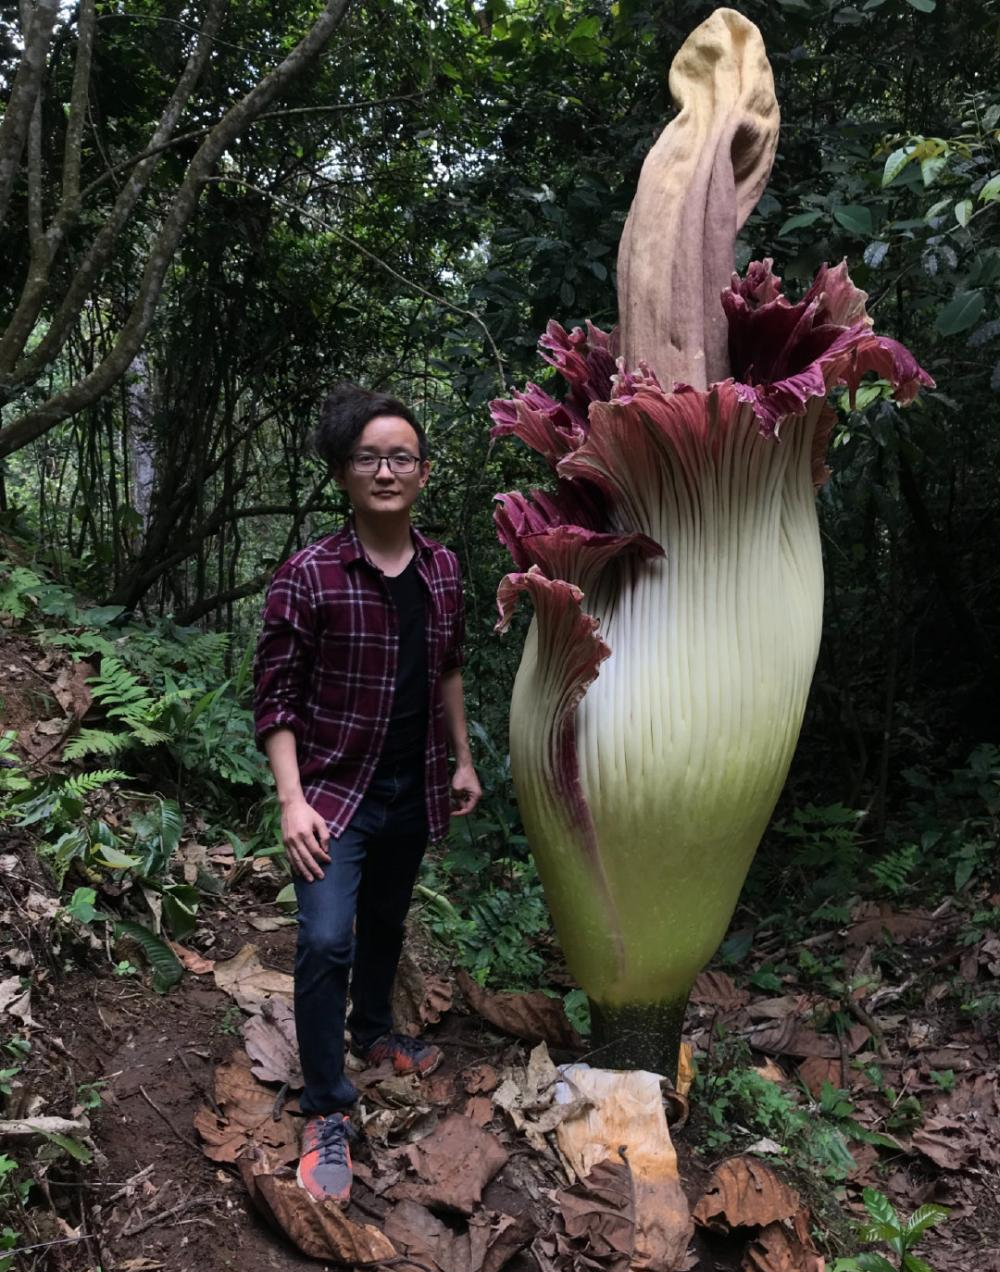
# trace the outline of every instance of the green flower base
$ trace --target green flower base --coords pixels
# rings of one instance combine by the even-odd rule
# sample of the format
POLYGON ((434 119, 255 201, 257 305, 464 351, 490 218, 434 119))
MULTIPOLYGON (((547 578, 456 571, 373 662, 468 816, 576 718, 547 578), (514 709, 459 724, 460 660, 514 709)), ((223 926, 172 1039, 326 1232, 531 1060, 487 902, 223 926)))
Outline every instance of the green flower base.
POLYGON ((654 1004, 603 1005, 591 1000, 591 1048, 587 1056, 587 1062, 599 1068, 628 1070, 648 1070, 662 1075, 676 1085, 679 1055, 688 996, 654 1004))

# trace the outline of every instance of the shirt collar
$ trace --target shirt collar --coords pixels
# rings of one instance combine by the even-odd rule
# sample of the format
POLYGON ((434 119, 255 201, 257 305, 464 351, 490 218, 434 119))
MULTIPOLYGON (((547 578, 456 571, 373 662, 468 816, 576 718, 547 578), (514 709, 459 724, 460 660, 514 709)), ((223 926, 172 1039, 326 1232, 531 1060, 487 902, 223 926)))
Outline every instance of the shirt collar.
MULTIPOLYGON (((341 561, 345 566, 359 560, 371 563, 356 532, 353 517, 349 517, 343 526, 340 537, 341 541, 339 550, 341 561)), ((423 558, 431 552, 430 542, 417 528, 411 525, 410 530, 417 558, 423 558)))

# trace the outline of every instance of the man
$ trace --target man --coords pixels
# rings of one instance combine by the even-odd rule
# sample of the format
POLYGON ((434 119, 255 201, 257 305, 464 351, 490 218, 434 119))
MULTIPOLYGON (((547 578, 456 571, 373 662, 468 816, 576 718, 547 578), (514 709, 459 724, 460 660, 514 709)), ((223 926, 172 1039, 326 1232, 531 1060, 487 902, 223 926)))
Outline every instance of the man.
POLYGON ((449 816, 471 813, 481 795, 466 735, 461 672, 464 615, 459 566, 454 554, 420 534, 411 524, 411 510, 431 471, 426 434, 399 400, 341 384, 324 401, 314 445, 350 501, 352 515, 342 529, 295 553, 277 569, 268 591, 255 664, 255 720, 258 743, 267 753, 280 801, 282 836, 294 876, 299 909, 299 932, 295 966, 295 1018, 305 1088, 300 1104, 305 1117, 298 1181, 314 1196, 347 1203, 351 1184, 349 1109, 358 1094, 344 1071, 344 1035, 348 980, 351 975, 350 1050, 368 1065, 390 1060, 397 1073, 429 1074, 441 1060, 440 1049, 394 1031, 390 1003, 409 901, 426 842, 446 834, 449 816), (449 742, 456 764, 449 791, 447 752, 449 742))

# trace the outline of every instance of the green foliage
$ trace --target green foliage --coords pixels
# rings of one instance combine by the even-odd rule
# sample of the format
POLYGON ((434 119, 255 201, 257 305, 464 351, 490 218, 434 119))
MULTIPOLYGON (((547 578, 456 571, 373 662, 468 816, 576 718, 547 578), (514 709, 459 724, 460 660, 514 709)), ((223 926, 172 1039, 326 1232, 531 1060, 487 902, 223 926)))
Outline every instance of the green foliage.
POLYGON ((116 941, 129 940, 139 947, 153 971, 153 987, 159 992, 164 993, 181 979, 183 972, 183 966, 165 941, 140 923, 128 920, 122 920, 115 924, 114 932, 116 941))
POLYGON ((866 1252, 851 1258, 837 1259, 832 1272, 934 1272, 927 1263, 911 1251, 930 1228, 945 1221, 949 1213, 945 1207, 929 1204, 920 1207, 904 1220, 884 1195, 869 1186, 863 1190, 863 1200, 871 1221, 858 1229, 858 1237, 862 1242, 886 1244, 899 1261, 893 1262, 878 1253, 866 1252))
POLYGON ((818 1173, 830 1181, 843 1181, 856 1165, 849 1143, 869 1143, 899 1151, 899 1144, 890 1136, 870 1131, 858 1122, 849 1096, 826 1082, 818 1100, 803 1103, 796 1093, 764 1077, 753 1068, 749 1047, 743 1040, 724 1037, 715 1041, 706 1063, 696 1072, 693 1104, 697 1118, 705 1120, 700 1130, 706 1144, 713 1149, 733 1150, 754 1139, 764 1138, 774 1141, 791 1164, 811 1177, 818 1173))
POLYGON ((500 752, 480 723, 472 722, 469 730, 478 747, 477 768, 485 795, 473 815, 455 821, 444 852, 426 857, 417 894, 424 900, 421 920, 480 984, 492 984, 506 989, 535 987, 544 971, 551 925, 534 862, 525 855, 526 843, 512 795, 509 756, 500 752))
POLYGON ((795 877, 797 888, 803 889, 803 907, 815 910, 834 898, 841 898, 848 894, 863 862, 863 842, 857 829, 862 814, 840 804, 820 806, 809 803, 792 811, 773 825, 772 833, 782 841, 787 873, 795 877))
POLYGON ((3 730, 0 734, 0 820, 12 814, 7 796, 27 790, 30 785, 29 779, 24 775, 20 761, 14 749, 17 735, 15 730, 3 730))

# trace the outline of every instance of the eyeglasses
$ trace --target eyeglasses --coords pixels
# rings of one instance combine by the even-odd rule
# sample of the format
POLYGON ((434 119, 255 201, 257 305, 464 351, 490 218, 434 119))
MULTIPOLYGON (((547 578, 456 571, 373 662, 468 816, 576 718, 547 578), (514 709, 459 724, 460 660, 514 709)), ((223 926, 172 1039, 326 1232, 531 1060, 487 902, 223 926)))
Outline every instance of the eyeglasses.
POLYGON ((389 455, 379 455, 368 453, 355 454, 350 456, 350 463, 354 472, 364 475, 372 475, 378 473, 384 460, 389 470, 392 474, 405 475, 412 474, 421 462, 419 458, 404 452, 400 452, 389 455))

